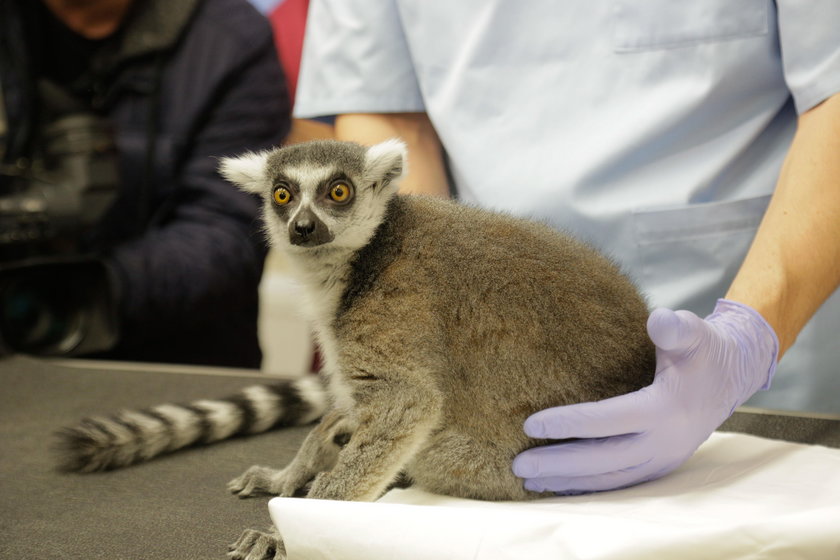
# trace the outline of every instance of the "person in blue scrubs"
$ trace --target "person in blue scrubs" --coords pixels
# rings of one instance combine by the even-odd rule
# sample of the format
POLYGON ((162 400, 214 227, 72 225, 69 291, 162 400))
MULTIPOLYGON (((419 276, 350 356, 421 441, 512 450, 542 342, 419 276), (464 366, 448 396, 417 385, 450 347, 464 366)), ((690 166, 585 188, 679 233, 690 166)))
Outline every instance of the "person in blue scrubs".
POLYGON ((581 438, 576 443, 536 448, 516 457, 513 470, 533 489, 575 492, 616 488, 656 478, 678 467, 741 403, 780 409, 840 413, 840 295, 833 294, 840 280, 840 95, 840 4, 834 0, 793 1, 783 0, 703 0, 692 2, 609 0, 544 1, 464 0, 444 3, 421 0, 312 0, 295 112, 299 118, 336 115, 337 138, 372 143, 399 135, 409 144, 409 173, 403 191, 458 197, 465 201, 547 221, 584 238, 620 262, 656 307, 647 326, 657 349, 657 375, 653 385, 631 395, 539 412, 526 422, 525 431, 538 438, 581 438))

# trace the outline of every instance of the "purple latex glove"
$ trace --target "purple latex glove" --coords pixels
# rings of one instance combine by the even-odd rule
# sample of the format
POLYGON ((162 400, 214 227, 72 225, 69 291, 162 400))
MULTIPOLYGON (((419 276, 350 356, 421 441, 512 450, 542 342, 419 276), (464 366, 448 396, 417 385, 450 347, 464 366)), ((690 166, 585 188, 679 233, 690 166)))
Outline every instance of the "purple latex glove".
POLYGON ((777 363, 778 341, 772 328, 755 310, 743 304, 720 299, 711 315, 703 319, 688 311, 655 310, 648 319, 648 332, 656 347, 657 368, 654 383, 636 392, 600 401, 559 407, 540 411, 527 419, 523 428, 530 437, 553 439, 582 438, 578 441, 533 448, 518 455, 513 462, 514 474, 525 479, 525 487, 530 490, 575 493, 621 488, 660 477, 677 468, 745 401, 758 390, 768 388, 777 363))

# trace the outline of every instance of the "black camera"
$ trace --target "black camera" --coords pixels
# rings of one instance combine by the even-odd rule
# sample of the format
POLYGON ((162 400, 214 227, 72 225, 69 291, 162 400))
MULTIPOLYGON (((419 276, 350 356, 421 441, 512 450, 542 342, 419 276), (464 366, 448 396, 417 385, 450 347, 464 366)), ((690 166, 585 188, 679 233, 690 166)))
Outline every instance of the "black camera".
POLYGON ((116 314, 106 265, 96 258, 82 256, 79 241, 103 216, 114 200, 119 182, 116 148, 109 123, 97 115, 82 112, 63 116, 40 130, 38 156, 3 167, 0 188, 0 343, 13 351, 46 355, 82 354, 104 350, 114 345, 116 335, 116 314))
POLYGON ((35 259, 10 265, 0 265, 0 347, 4 344, 10 351, 41 355, 79 355, 96 353, 110 349, 117 341, 118 324, 112 285, 107 267, 101 260, 84 257, 67 257, 63 258, 35 259))
POLYGON ((61 118, 43 128, 41 156, 30 160, 21 160, 11 166, 4 166, 2 186, 0 190, 0 261, 65 251, 72 240, 97 223, 113 201, 119 181, 116 151, 112 133, 106 120, 89 113, 76 113, 61 118))

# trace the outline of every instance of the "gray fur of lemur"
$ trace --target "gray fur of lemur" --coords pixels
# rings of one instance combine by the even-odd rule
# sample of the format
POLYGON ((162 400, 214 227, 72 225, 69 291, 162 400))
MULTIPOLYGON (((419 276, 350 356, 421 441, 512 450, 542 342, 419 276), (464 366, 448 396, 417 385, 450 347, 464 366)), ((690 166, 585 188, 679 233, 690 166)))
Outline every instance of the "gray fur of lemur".
MULTIPOLYGON (((263 219, 270 244, 284 254, 305 295, 304 303, 323 355, 329 409, 290 465, 281 470, 255 466, 230 483, 229 489, 239 495, 270 494, 291 496, 307 490, 313 499, 376 500, 401 474, 427 491, 461 497, 491 500, 517 500, 535 497, 511 471, 511 462, 520 451, 547 442, 526 437, 522 424, 530 414, 549 407, 607 398, 639 389, 652 381, 655 362, 654 348, 646 333, 647 305, 637 290, 612 262, 584 244, 545 225, 448 201, 395 194, 406 161, 405 145, 393 140, 368 148, 353 143, 320 141, 222 160, 221 172, 230 182, 263 198, 263 219)), ((260 539, 269 538, 279 558, 283 551, 275 536, 246 531, 231 556, 244 558, 260 539)), ((167 422, 167 431, 177 432, 177 422, 167 422)), ((144 432, 141 425, 122 432, 144 432)), ((217 428, 220 435, 237 430, 217 428)))

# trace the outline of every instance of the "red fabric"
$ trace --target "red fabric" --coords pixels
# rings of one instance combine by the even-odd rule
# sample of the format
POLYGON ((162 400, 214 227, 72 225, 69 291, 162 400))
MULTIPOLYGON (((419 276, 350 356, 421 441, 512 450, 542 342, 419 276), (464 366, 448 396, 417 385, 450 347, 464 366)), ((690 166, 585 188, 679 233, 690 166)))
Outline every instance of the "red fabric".
POLYGON ((274 30, 275 42, 282 66, 285 72, 291 98, 293 103, 298 78, 309 0, 284 0, 268 15, 274 30))

